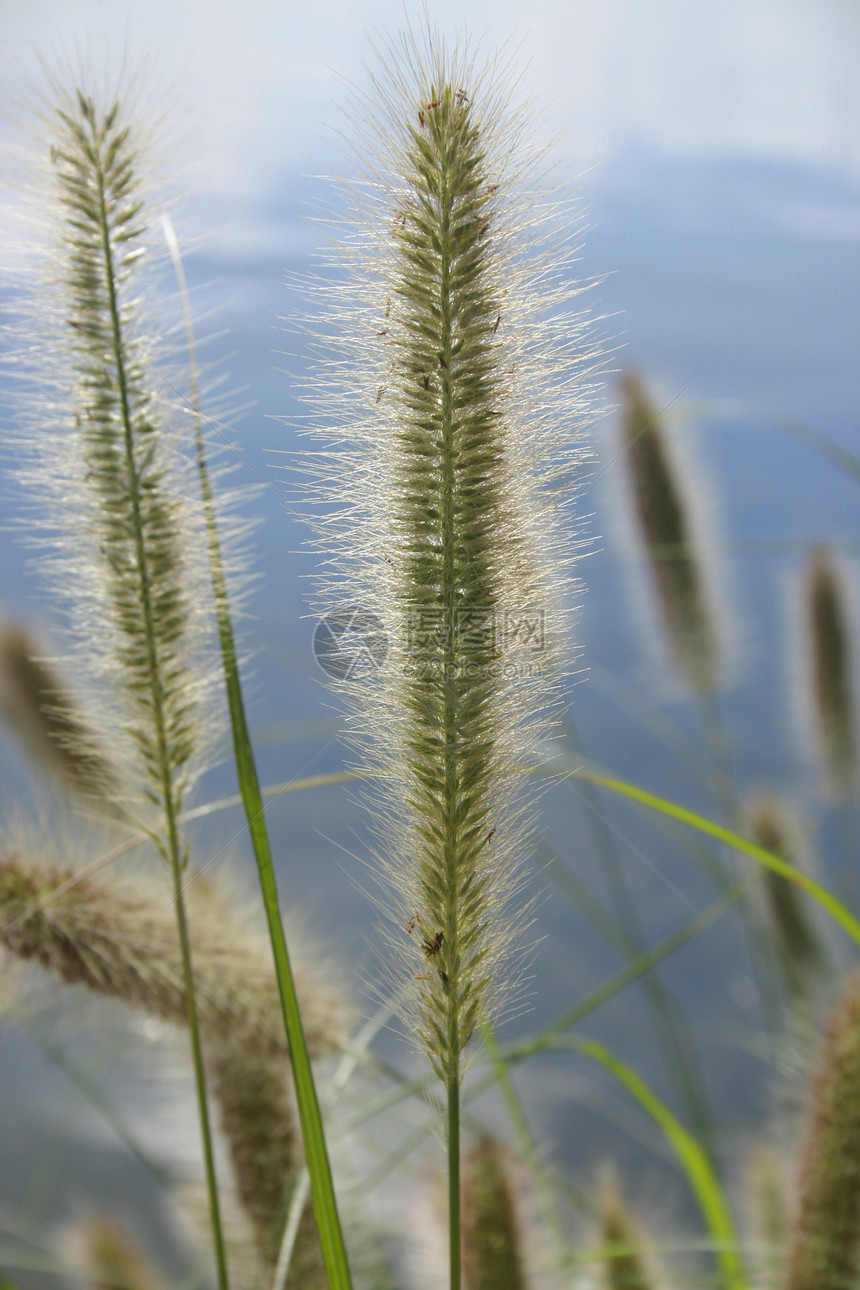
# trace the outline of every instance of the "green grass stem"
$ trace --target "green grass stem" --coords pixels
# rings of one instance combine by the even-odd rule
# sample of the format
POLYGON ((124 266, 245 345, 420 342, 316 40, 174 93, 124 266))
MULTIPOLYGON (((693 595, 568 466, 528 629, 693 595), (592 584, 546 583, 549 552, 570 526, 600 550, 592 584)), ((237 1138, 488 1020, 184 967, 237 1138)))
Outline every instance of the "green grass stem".
POLYGON ((239 787, 257 865, 278 984, 311 1185, 312 1203, 330 1290, 351 1290, 351 1277, 334 1188, 323 1123, 301 1017, 280 910, 277 887, 262 798, 244 706, 225 575, 218 532, 217 518, 205 452, 199 405, 194 336, 182 263, 171 225, 164 225, 182 296, 191 379, 191 410, 194 421, 196 454, 205 512, 211 571, 239 787))
POLYGON ((447 1163, 448 1171, 449 1254, 450 1258, 450 1290, 461 1290, 461 1184, 460 1151, 460 1082, 459 1072, 446 1080, 447 1111, 446 1116, 447 1163))
POLYGON ((715 1257, 721 1271, 724 1290, 746 1290, 747 1278, 738 1249, 738 1240, 727 1199, 707 1153, 699 1141, 685 1129, 673 1114, 640 1077, 601 1043, 587 1039, 570 1040, 572 1046, 597 1062, 626 1088, 660 1127, 674 1151, 690 1183, 714 1246, 715 1257))
MULTIPOLYGON (((693 1035, 673 994, 655 971, 642 977, 642 984, 655 1032, 659 1037, 659 1049, 666 1074, 676 1090, 697 1133, 707 1144, 713 1159, 717 1161, 715 1125, 693 1035)), ((631 962, 644 952, 646 945, 642 924, 610 829, 597 799, 598 795, 594 786, 585 782, 578 791, 584 807, 584 818, 609 891, 618 934, 613 938, 624 957, 631 962)), ((575 752, 581 752, 578 733, 569 713, 564 722, 575 752)))
POLYGON ((860 947, 860 922, 827 888, 776 854, 735 832, 687 808, 620 779, 583 769, 569 774, 588 781, 701 832, 752 858, 760 864, 801 887, 828 913, 856 944, 860 947))

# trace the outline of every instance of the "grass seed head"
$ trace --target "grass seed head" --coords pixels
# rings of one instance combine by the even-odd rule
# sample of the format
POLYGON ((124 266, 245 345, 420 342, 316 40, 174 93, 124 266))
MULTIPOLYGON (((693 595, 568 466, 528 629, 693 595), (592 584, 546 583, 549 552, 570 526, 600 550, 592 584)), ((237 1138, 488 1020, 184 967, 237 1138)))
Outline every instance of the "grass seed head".
POLYGON ((707 583, 702 562, 693 540, 690 507, 697 499, 685 495, 684 483, 671 456, 664 427, 641 379, 630 371, 621 380, 621 449, 629 476, 641 540, 647 554, 663 624, 677 667, 696 692, 711 693, 717 688, 719 676, 719 653, 717 635, 708 600, 707 583))
POLYGON ((526 1290, 527 1282, 522 1249, 522 1237, 505 1149, 488 1137, 471 1150, 464 1162, 463 1181, 463 1265, 466 1290, 526 1290))
MULTIPOLYGON (((238 1197, 253 1230, 260 1264, 272 1274, 290 1189, 305 1159, 288 1079, 289 1057, 268 942, 234 913, 235 907, 211 880, 191 881, 188 893, 189 918, 195 947, 195 988, 209 1072, 235 1174, 238 1197)), ((110 882, 57 867, 44 868, 11 855, 0 861, 0 943, 21 960, 35 962, 65 982, 115 999, 181 1028, 187 1024, 184 980, 173 911, 160 884, 110 882)), ((339 1007, 327 991, 306 976, 297 983, 306 1039, 312 1058, 332 1054, 341 1044, 342 1024, 339 1007)), ((300 1224, 289 1286, 324 1285, 318 1239, 309 1209, 300 1224)))
POLYGON ((327 267, 336 274, 326 315, 314 325, 323 359, 316 379, 331 448, 315 458, 322 511, 317 528, 330 572, 318 602, 321 615, 366 626, 364 665, 346 674, 341 689, 354 711, 350 733, 379 789, 372 799, 386 888, 383 906, 399 954, 391 991, 441 1077, 454 1079, 479 1017, 510 1008, 522 966, 521 862, 528 847, 530 794, 524 772, 550 734, 567 647, 575 469, 582 453, 576 439, 591 400, 583 317, 572 310, 570 213, 554 201, 537 174, 530 111, 518 102, 515 72, 500 60, 483 68, 467 45, 409 35, 385 48, 366 95, 353 95, 349 121, 359 132, 357 173, 344 197, 351 215, 327 267))
MULTIPOLYGON (((181 960, 172 905, 161 883, 111 881, 58 866, 44 867, 12 854, 0 860, 0 943, 20 959, 35 962, 64 981, 116 999, 180 1027, 187 1023, 181 960)), ((228 1042, 271 1061, 288 1057, 268 943, 207 886, 191 881, 188 888, 189 918, 195 946, 195 978, 202 1029, 212 1042, 228 1042)), ((339 1044, 340 1010, 330 995, 305 977, 300 989, 306 1037, 312 1057, 334 1052, 339 1044)))
POLYGON ((804 595, 807 638, 809 643, 809 683, 820 748, 832 794, 838 801, 852 794, 857 772, 851 640, 846 600, 840 577, 831 555, 824 546, 812 549, 804 574, 804 595))
POLYGON ((94 731, 88 727, 84 715, 52 663, 43 657, 35 640, 27 628, 20 624, 6 624, 0 630, 0 709, 38 765, 72 789, 91 810, 106 807, 112 809, 118 785, 109 760, 94 731))
POLYGON ((604 1284, 607 1290, 651 1290, 653 1283, 646 1270, 642 1250, 642 1238, 617 1189, 607 1180, 602 1187, 600 1199, 601 1243, 605 1259, 604 1284))
POLYGON ((97 1216, 87 1221, 76 1234, 76 1244, 81 1247, 80 1254, 92 1290, 161 1290, 161 1281, 135 1246, 122 1225, 116 1219, 106 1216, 97 1216))
MULTIPOLYGON (((804 895, 796 884, 769 869, 764 869, 762 876, 768 916, 780 962, 793 989, 802 989, 822 963, 821 947, 813 929, 804 895)), ((785 809, 777 802, 768 798, 762 798, 749 805, 747 817, 750 836, 763 847, 791 863, 797 863, 792 858, 792 835, 797 833, 785 809)))
MULTIPOLYGON (((209 1060, 213 1092, 220 1108, 220 1125, 229 1148, 240 1203, 253 1228, 260 1263, 270 1280, 275 1268, 292 1188, 296 1183, 304 1163, 304 1149, 293 1097, 289 1087, 283 1055, 273 1057, 244 1051, 240 1045, 222 1042, 212 1047, 209 1060)), ((327 1283, 314 1219, 309 1202, 301 1219, 286 1287, 290 1290, 323 1290, 327 1283)))
POLYGON ((848 979, 840 1002, 831 1014, 819 1055, 800 1174, 798 1201, 789 1252, 787 1290, 843 1290, 856 1284, 860 1271, 860 979, 856 975, 848 979))
MULTIPOLYGON (((13 367, 19 385, 16 447, 46 573, 71 635, 76 686, 86 697, 87 720, 101 746, 111 748, 111 792, 119 808, 158 839, 165 815, 177 815, 214 731, 211 698, 217 685, 206 579, 205 543, 187 462, 177 447, 177 416, 161 343, 162 318, 155 304, 154 243, 160 241, 145 133, 122 91, 115 96, 90 92, 83 77, 71 91, 51 75, 26 186, 32 250, 19 308, 25 341, 13 367)), ((92 749, 84 738, 76 754, 81 762, 92 761, 92 749)), ((70 757, 77 738, 71 729, 62 741, 70 757)))
POLYGON ((787 1208, 786 1175, 785 1162, 774 1148, 765 1145, 756 1150, 748 1167, 748 1181, 749 1207, 754 1223, 752 1234, 757 1252, 756 1261, 763 1285, 778 1285, 784 1281, 783 1268, 789 1232, 789 1218, 787 1208))

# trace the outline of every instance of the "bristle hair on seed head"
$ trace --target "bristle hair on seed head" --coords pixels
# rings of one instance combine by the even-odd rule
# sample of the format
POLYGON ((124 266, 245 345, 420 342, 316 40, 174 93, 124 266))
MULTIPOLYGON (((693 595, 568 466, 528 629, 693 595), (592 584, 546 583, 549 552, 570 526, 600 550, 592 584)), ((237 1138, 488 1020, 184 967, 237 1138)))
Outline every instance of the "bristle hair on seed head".
POLYGON ((316 315, 307 322, 317 359, 308 396, 327 447, 313 457, 316 546, 326 552, 326 575, 315 608, 328 621, 341 659, 355 653, 338 686, 351 711, 347 733, 376 786, 370 793, 384 893, 381 903, 398 956, 389 984, 404 1016, 439 1072, 450 1078, 455 1048, 466 1049, 480 1016, 499 1016, 515 999, 527 911, 519 898, 534 796, 525 773, 551 735, 569 657, 573 568, 579 538, 574 509, 582 429, 591 416, 597 358, 570 274, 578 223, 535 169, 531 108, 520 101, 517 74, 503 58, 485 64, 467 40, 449 44, 430 31, 381 42, 367 92, 352 91, 347 112, 351 176, 340 190, 324 277, 310 287, 316 315))
POLYGON ((17 390, 11 450, 23 463, 16 473, 30 500, 24 522, 36 532, 41 565, 57 603, 64 606, 78 693, 99 740, 111 750, 116 805, 147 829, 168 798, 174 815, 200 770, 217 731, 213 698, 220 684, 215 659, 205 540, 189 461, 179 442, 189 418, 178 413, 173 390, 184 383, 171 368, 156 290, 157 198, 151 197, 145 128, 130 109, 122 87, 105 97, 83 78, 64 83, 48 76, 48 96, 33 142, 35 161, 21 180, 28 195, 30 268, 18 305, 24 340, 13 359, 17 390))

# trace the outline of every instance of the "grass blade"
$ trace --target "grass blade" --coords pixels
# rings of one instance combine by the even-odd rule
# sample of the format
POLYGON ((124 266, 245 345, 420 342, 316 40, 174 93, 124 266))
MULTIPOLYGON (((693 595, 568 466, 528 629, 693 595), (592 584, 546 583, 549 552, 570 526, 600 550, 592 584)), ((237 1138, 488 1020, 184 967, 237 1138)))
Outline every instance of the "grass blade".
POLYGON ((698 813, 623 780, 585 769, 570 773, 597 785, 701 832, 752 858, 765 867, 799 886, 815 899, 831 916, 856 944, 860 947, 860 923, 838 898, 821 884, 777 855, 738 833, 719 824, 698 813))
POLYGON ((191 410, 194 422, 196 453, 205 514, 213 588, 239 787, 257 865, 273 954, 311 1185, 312 1203, 330 1290, 351 1290, 351 1278, 335 1194, 318 1097, 304 1033, 280 911, 276 880, 260 788, 245 712, 213 494, 206 459, 199 406, 195 343, 183 268, 173 227, 165 220, 164 227, 183 301, 191 381, 191 410))
MULTIPOLYGON (((606 981, 534 1036, 502 1051, 507 1062, 522 1061, 540 1051, 552 1048, 567 1031, 618 993, 703 931, 725 913, 742 894, 744 887, 739 884, 708 906, 699 914, 606 981)), ((470 1099, 495 1081, 495 1075, 491 1074, 470 1090, 470 1099)))
POLYGON ((722 1273, 725 1290, 745 1290, 747 1279, 739 1253, 737 1236, 726 1198, 710 1159, 702 1146, 680 1123, 665 1105, 633 1070, 613 1055, 604 1045, 588 1039, 572 1040, 572 1046, 592 1058, 624 1085, 662 1130, 673 1149, 688 1179, 715 1247, 715 1257, 722 1273))

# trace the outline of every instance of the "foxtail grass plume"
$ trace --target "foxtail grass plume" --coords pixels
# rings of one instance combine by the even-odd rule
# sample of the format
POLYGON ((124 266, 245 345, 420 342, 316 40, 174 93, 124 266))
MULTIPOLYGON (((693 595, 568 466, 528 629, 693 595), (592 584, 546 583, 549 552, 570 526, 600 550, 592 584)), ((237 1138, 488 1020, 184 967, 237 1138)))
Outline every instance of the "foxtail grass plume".
MULTIPOLYGON (((813 929, 803 895, 797 885, 769 869, 765 869, 762 875, 768 918, 780 963, 792 988, 798 990, 809 984, 811 976, 822 966, 821 949, 813 929)), ((762 847, 791 863, 791 824, 784 809, 774 800, 763 798, 750 804, 747 813, 749 835, 762 847)))
MULTIPOLYGON (((268 1284, 275 1270, 291 1192, 305 1163, 304 1149, 294 1101, 286 1081, 283 1054, 276 1058, 245 1050, 239 1045, 223 1043, 214 1048, 210 1059, 212 1089, 220 1108, 220 1127, 228 1144, 240 1203, 252 1226, 258 1258, 268 1284)), ((327 1281, 311 1206, 306 1204, 295 1241, 285 1290, 326 1290, 327 1281)))
MULTIPOLYGON (((268 945, 235 911, 212 883, 199 880, 189 888, 189 917, 195 951, 195 990, 211 1083, 221 1113, 221 1126, 229 1148, 239 1199, 253 1229, 261 1264, 271 1276, 291 1186, 304 1163, 304 1153, 288 1080, 289 1058, 268 945)), ((187 1023, 183 966, 172 910, 155 884, 110 881, 9 856, 0 862, 0 944, 24 961, 35 961, 69 985, 79 985, 180 1027, 187 1023)), ((309 1053, 316 1059, 338 1050, 342 1028, 340 1008, 326 989, 306 978, 297 982, 309 1053)), ((310 1209, 299 1227, 290 1286, 324 1284, 320 1250, 310 1209)))
POLYGON ((122 1225, 116 1220, 107 1216, 98 1216, 85 1222, 75 1235, 77 1244, 81 1247, 81 1258, 91 1290, 166 1290, 165 1286, 133 1243, 122 1225))
POLYGON ((358 172, 345 194, 351 216, 332 257, 328 314, 314 325, 323 359, 316 378, 317 400, 337 445, 308 468, 321 471, 319 545, 330 557, 319 609, 354 628, 340 636, 368 666, 350 669, 341 688, 354 711, 349 732, 378 788, 372 798, 386 892, 382 903, 398 954, 391 992, 442 1080, 456 1086, 479 1018, 511 1009, 522 964, 521 863, 528 849, 528 795, 524 773, 549 735, 568 630, 563 596, 571 587, 571 473, 581 458, 576 439, 590 401, 583 317, 570 311, 571 217, 540 184, 530 110, 519 102, 514 69, 500 61, 481 67, 468 46, 410 34, 384 47, 367 95, 355 94, 347 112, 358 141, 358 172))
POLYGON ((467 1290, 526 1290, 528 1283, 524 1261, 522 1234, 506 1152, 496 1141, 486 1137, 465 1158, 463 1176, 463 1257, 464 1285, 467 1290))
POLYGON ((787 1290, 844 1290, 857 1284, 860 1274, 860 979, 855 975, 847 981, 841 1000, 830 1017, 818 1060, 799 1182, 799 1192, 788 1260, 787 1290))
MULTIPOLYGON (((27 193, 31 218, 28 287, 21 300, 27 344, 14 369, 24 387, 18 405, 20 431, 13 445, 26 462, 20 473, 31 498, 31 514, 55 603, 64 606, 73 642, 73 676, 86 697, 87 718, 102 746, 111 748, 112 792, 122 810, 147 830, 164 855, 182 846, 177 822, 189 784, 201 767, 201 738, 211 736, 213 676, 204 543, 188 466, 177 449, 177 417, 165 399, 159 319, 153 305, 151 178, 144 131, 128 108, 129 94, 100 98, 49 79, 50 107, 43 109, 27 193)), ((61 743, 72 756, 74 731, 68 731, 61 743)), ((80 756, 90 754, 85 738, 80 756)))
POLYGON ((817 546, 811 551, 804 575, 804 604, 809 655, 808 683, 820 749, 830 790, 837 801, 850 796, 854 788, 857 771, 857 756, 852 669, 853 663, 846 601, 840 578, 830 553, 824 546, 817 546))
POLYGON ((766 1287, 781 1285, 784 1280, 783 1269, 786 1253, 789 1230, 785 1163, 776 1150, 769 1146, 762 1146, 754 1153, 748 1169, 748 1185, 749 1207, 754 1222, 753 1233, 757 1253, 756 1262, 762 1285, 766 1287))
POLYGON ((651 1290, 653 1283, 646 1270, 642 1252, 642 1238, 617 1189, 611 1183, 604 1183, 600 1199, 600 1234, 605 1263, 603 1284, 607 1290, 651 1290))
MULTIPOLYGON (((109 880, 61 866, 44 866, 10 853, 0 860, 0 943, 20 959, 37 963, 69 985, 79 985, 180 1027, 186 1023, 182 961, 171 908, 157 882, 109 880)), ((277 989, 267 944, 230 905, 199 880, 188 884, 189 915, 194 937, 196 993, 202 1025, 211 1038, 267 1060, 287 1062, 288 1052, 278 1007, 277 989)), ((305 978, 300 987, 308 1044, 314 1057, 337 1049, 341 1010, 329 993, 305 978)))
POLYGON ((44 658, 29 630, 21 624, 10 623, 0 627, 0 711, 38 765, 50 775, 58 778, 91 809, 114 803, 117 784, 108 756, 52 663, 44 658))
POLYGON ((214 680, 204 646, 211 631, 202 524, 186 498, 193 496, 157 382, 155 331, 146 322, 145 295, 150 209, 145 197, 143 132, 128 110, 129 94, 98 98, 79 85, 73 92, 49 76, 52 103, 42 119, 31 201, 35 224, 41 225, 39 275, 28 299, 31 330, 22 445, 26 447, 39 524, 53 549, 53 588, 76 642, 76 667, 97 703, 92 725, 110 753, 117 780, 116 806, 129 821, 144 831, 170 868, 182 966, 184 1002, 193 1058, 219 1290, 229 1290, 183 886, 188 854, 179 817, 199 760, 205 701, 214 680))
POLYGON ((647 555, 665 632, 677 667, 684 678, 698 693, 711 694, 717 687, 720 661, 717 634, 708 597, 705 573, 694 542, 689 508, 696 500, 685 495, 684 484, 670 455, 664 426, 640 376, 628 371, 621 380, 621 449, 629 478, 641 539, 647 555))

